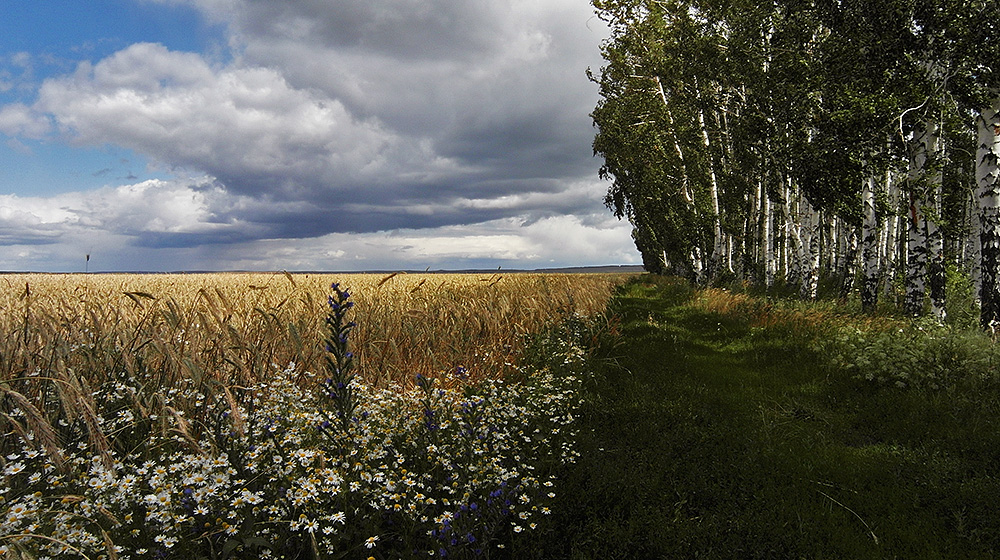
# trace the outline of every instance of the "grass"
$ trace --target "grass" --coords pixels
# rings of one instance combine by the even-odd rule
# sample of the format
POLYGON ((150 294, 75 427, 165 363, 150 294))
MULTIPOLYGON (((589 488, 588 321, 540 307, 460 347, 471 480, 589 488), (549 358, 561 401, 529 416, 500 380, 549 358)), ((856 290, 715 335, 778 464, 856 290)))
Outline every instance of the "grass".
POLYGON ((595 382, 587 387, 577 443, 580 459, 563 481, 562 501, 556 504, 559 539, 540 544, 543 558, 995 558, 1000 551, 1000 517, 994 502, 1000 494, 1000 425, 996 381, 975 374, 934 389, 867 381, 835 359, 826 341, 846 327, 884 333, 896 319, 861 319, 837 314, 834 307, 769 302, 718 291, 696 291, 678 281, 645 277, 624 287, 613 300, 612 310, 622 321, 614 350, 594 350, 595 382))

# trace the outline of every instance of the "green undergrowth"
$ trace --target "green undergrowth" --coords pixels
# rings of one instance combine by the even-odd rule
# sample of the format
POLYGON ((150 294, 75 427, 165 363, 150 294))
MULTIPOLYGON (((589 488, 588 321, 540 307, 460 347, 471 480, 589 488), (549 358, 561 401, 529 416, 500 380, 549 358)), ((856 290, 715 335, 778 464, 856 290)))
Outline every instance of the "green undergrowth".
POLYGON ((771 302, 717 291, 696 291, 680 280, 644 276, 620 288, 611 305, 612 321, 590 334, 593 378, 586 387, 578 425, 578 462, 564 473, 553 516, 556 524, 539 537, 535 552, 538 558, 770 558, 849 559, 886 558, 994 558, 1000 555, 1000 477, 1000 385, 993 376, 996 352, 989 340, 972 332, 839 314, 833 305, 771 302))

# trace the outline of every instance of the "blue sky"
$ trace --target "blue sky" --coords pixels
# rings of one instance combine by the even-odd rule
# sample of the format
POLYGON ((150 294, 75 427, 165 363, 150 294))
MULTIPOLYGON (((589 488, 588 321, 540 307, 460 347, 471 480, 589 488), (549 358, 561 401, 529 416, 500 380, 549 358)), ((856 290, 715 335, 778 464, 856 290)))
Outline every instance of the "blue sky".
POLYGON ((201 51, 212 45, 224 42, 224 29, 205 20, 194 6, 119 0, 5 0, 4 17, 0 22, 5 49, 53 56, 71 63, 82 56, 96 60, 138 42, 158 42, 176 50, 201 51))
MULTIPOLYGON (((0 57, 4 58, 8 88, 0 88, 0 103, 31 103, 35 97, 38 83, 46 77, 71 72, 81 60, 97 61, 137 42, 157 42, 176 50, 201 52, 219 48, 225 41, 222 26, 208 24, 193 7, 121 0, 7 0, 0 21, 0 57)), ((100 187, 111 182, 135 180, 139 178, 166 178, 164 173, 146 173, 147 160, 140 154, 117 146, 74 147, 58 142, 20 139, 21 146, 0 145, 0 193, 20 192, 41 195, 100 187)))
POLYGON ((284 0, 280 3, 260 0, 8 0, 0 20, 0 270, 79 271, 82 254, 92 254, 91 270, 337 270, 492 267, 519 268, 636 263, 628 224, 614 219, 601 203, 607 186, 596 178, 599 162, 591 156, 592 129, 588 115, 598 97, 584 70, 601 64, 598 47, 607 31, 580 0, 517 0, 476 4, 461 0, 284 0))

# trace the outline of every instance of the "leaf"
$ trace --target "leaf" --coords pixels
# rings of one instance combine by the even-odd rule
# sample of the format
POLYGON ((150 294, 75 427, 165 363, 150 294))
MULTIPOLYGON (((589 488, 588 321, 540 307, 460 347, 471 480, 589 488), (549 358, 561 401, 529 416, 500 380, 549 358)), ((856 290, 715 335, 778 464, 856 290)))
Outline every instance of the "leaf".
POLYGON ((228 539, 223 546, 222 551, 222 557, 225 559, 229 558, 235 550, 239 547, 243 545, 242 540, 233 538, 234 539, 228 539))
POLYGON ((267 548, 273 551, 273 545, 267 540, 261 537, 249 537, 244 540, 244 545, 248 547, 259 548, 267 548))

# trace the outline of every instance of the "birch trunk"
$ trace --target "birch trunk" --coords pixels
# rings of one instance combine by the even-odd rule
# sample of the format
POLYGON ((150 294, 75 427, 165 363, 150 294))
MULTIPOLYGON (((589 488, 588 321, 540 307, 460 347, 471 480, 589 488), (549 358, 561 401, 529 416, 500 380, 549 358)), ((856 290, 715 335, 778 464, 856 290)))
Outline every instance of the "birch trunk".
POLYGON ((976 194, 978 194, 981 249, 981 323, 984 328, 995 333, 1000 323, 1000 263, 1000 184, 998 166, 1000 155, 1000 98, 991 107, 980 112, 977 118, 977 129, 978 133, 976 178, 977 184, 976 194))
POLYGON ((877 306, 878 296, 879 263, 877 242, 878 236, 875 207, 874 177, 868 175, 863 179, 861 195, 863 210, 862 239, 863 279, 861 293, 861 301, 863 312, 873 312, 877 306))
POLYGON ((831 269, 835 274, 840 275, 845 274, 848 265, 850 248, 850 236, 846 224, 836 216, 833 217, 833 245, 834 249, 831 264, 831 269))
POLYGON ((841 291, 841 297, 845 299, 853 292, 857 275, 857 264, 859 249, 859 230, 852 227, 846 235, 846 248, 845 246, 843 281, 841 291))
POLYGON ((699 285, 703 285, 705 282, 705 270, 703 262, 702 253, 701 249, 698 247, 694 247, 689 258, 691 265, 691 271, 693 276, 692 280, 699 285))
POLYGON ((762 237, 764 246, 764 269, 765 285, 768 289, 773 286, 776 272, 773 235, 774 221, 773 204, 765 191, 763 198, 764 216, 762 237))
POLYGON ((794 252, 794 246, 791 237, 791 228, 792 218, 790 208, 790 194, 788 181, 783 178, 782 181, 783 212, 782 217, 782 231, 781 262, 780 264, 786 285, 793 283, 792 263, 794 252))
MULTIPOLYGON (((690 208, 695 216, 699 214, 693 190, 690 184, 687 160, 678 138, 675 133, 676 129, 672 113, 669 109, 668 99, 659 77, 655 75, 652 79, 656 85, 659 96, 665 108, 674 150, 680 163, 682 176, 681 183, 681 192, 685 202, 690 208)), ((691 272, 694 282, 701 284, 705 282, 705 269, 701 248, 695 245, 690 252, 687 264, 691 272)), ((717 194, 712 198, 717 201, 717 194)), ((717 211, 714 219, 718 220, 717 211)))
POLYGON ((882 260, 881 275, 883 279, 884 292, 887 297, 892 297, 894 285, 899 273, 899 264, 905 261, 901 259, 904 252, 902 238, 906 217, 906 213, 901 212, 901 201, 899 185, 892 172, 887 172, 885 178, 885 186, 889 201, 889 206, 892 210, 891 214, 885 218, 885 244, 882 248, 882 260))
MULTIPOLYGON (((909 213, 907 255, 906 295, 904 303, 904 310, 913 317, 923 314, 923 303, 927 291, 928 269, 930 263, 937 256, 935 251, 938 247, 939 231, 936 225, 928 221, 926 213, 928 209, 933 207, 937 198, 936 194, 939 187, 929 169, 929 161, 936 150, 937 140, 937 127, 929 121, 922 130, 915 132, 910 142, 909 193, 909 213)), ((937 290, 941 287, 936 279, 932 279, 932 295, 939 298, 933 305, 936 315, 943 310, 943 295, 937 290)))
POLYGON ((801 196, 795 192, 795 187, 790 185, 786 192, 786 237, 788 244, 788 261, 787 284, 801 290, 805 277, 804 263, 806 262, 806 241, 804 237, 803 216, 801 196))
POLYGON ((804 281, 805 274, 803 270, 803 264, 807 261, 806 252, 804 249, 803 231, 804 229, 799 222, 800 217, 796 216, 788 225, 788 237, 790 246, 788 283, 790 286, 798 288, 801 292, 804 281))
POLYGON ((821 224, 820 215, 807 200, 800 200, 802 214, 800 240, 801 238, 800 252, 802 259, 802 265, 803 276, 800 294, 803 299, 811 300, 816 298, 818 290, 818 281, 820 266, 821 249, 820 245, 821 237, 821 224))
POLYGON ((926 274, 927 252, 925 234, 925 217, 920 206, 921 201, 916 194, 911 194, 910 198, 907 233, 906 270, 906 294, 904 302, 904 308, 907 313, 913 316, 920 316, 923 312, 923 304, 926 291, 926 274))
POLYGON ((706 124, 703 111, 699 109, 698 116, 702 140, 708 162, 710 197, 713 215, 713 245, 712 252, 709 258, 709 274, 714 275, 720 259, 723 248, 723 236, 721 224, 721 218, 717 177, 715 171, 714 159, 712 158, 710 138, 706 124))
POLYGON ((941 159, 940 138, 940 125, 934 121, 927 125, 923 140, 923 150, 926 159, 923 163, 924 174, 928 182, 928 205, 932 213, 925 221, 928 264, 927 271, 930 295, 932 316, 943 322, 946 315, 946 274, 943 233, 940 227, 942 188, 942 175, 938 167, 931 169, 930 161, 941 159))
POLYGON ((976 188, 972 194, 970 206, 970 219, 969 260, 971 279, 973 286, 973 295, 976 303, 981 304, 982 275, 981 246, 982 224, 980 220, 979 184, 978 173, 977 174, 977 184, 976 188))

